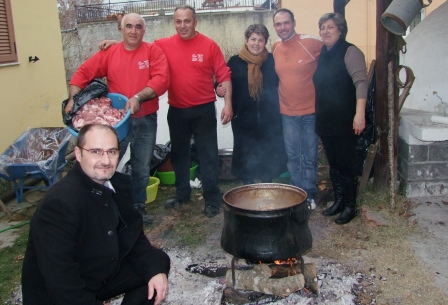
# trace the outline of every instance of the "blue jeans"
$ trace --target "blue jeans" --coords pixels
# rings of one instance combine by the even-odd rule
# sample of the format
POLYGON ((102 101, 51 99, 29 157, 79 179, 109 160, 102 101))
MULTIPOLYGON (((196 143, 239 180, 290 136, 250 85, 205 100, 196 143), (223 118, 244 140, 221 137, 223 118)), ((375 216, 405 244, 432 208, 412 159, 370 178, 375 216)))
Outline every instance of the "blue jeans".
POLYGON ((317 178, 318 150, 318 137, 315 133, 315 114, 300 116, 292 116, 282 115, 282 120, 285 148, 288 158, 287 166, 289 172, 291 185, 299 187, 306 191, 309 199, 315 199, 317 192, 316 182, 317 178))
POLYGON ((146 188, 148 184, 150 173, 150 163, 152 158, 156 140, 157 126, 157 112, 138 118, 130 118, 129 133, 121 143, 120 141, 120 160, 124 153, 129 143, 130 143, 131 155, 130 159, 131 169, 132 193, 132 201, 134 204, 141 203, 145 203, 147 198, 146 193, 146 188))

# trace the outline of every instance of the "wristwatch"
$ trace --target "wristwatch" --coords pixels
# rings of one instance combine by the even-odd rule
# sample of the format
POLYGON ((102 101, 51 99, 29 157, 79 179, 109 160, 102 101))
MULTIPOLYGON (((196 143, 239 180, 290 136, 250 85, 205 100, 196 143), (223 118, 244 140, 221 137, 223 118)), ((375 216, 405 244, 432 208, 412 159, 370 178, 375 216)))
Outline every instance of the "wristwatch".
POLYGON ((142 100, 141 99, 138 95, 134 95, 134 99, 135 97, 139 102, 140 106, 142 104, 142 100))

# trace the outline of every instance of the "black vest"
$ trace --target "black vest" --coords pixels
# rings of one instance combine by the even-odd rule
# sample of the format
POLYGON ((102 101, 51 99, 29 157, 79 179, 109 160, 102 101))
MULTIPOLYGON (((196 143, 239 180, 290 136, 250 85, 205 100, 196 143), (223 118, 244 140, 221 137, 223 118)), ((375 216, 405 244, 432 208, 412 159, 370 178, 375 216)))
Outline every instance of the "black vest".
POLYGON ((317 68, 313 78, 316 95, 316 124, 315 131, 320 136, 338 136, 353 135, 353 121, 356 111, 356 89, 352 79, 347 70, 344 58, 348 48, 353 45, 341 39, 329 50, 323 45, 319 59, 317 68))

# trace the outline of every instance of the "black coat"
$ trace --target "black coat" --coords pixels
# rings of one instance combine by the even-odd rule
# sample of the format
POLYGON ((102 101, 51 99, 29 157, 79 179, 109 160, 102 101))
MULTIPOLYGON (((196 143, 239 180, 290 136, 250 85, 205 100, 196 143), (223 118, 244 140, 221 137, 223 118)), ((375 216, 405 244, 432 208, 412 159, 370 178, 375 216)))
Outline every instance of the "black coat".
POLYGON ((316 134, 320 136, 350 136, 354 135, 353 128, 353 121, 356 111, 356 105, 357 101, 356 94, 356 88, 345 64, 345 57, 348 48, 353 45, 341 39, 328 51, 325 45, 322 48, 317 67, 313 79, 316 95, 316 129, 316 134))
POLYGON ((262 65, 261 70, 263 77, 263 89, 258 102, 249 95, 248 82, 248 74, 247 63, 236 55, 230 58, 228 65, 231 70, 232 90, 232 103, 234 116, 231 123, 234 139, 232 162, 232 174, 241 179, 268 178, 276 178, 282 173, 286 171, 286 156, 284 145, 281 115, 279 108, 278 87, 279 79, 275 72, 274 61, 272 54, 268 54, 268 58, 262 65))
POLYGON ((156 274, 169 272, 170 261, 168 255, 161 250, 153 247, 143 233, 142 215, 132 206, 130 177, 116 172, 111 182, 117 193, 93 181, 85 174, 77 162, 67 176, 53 186, 39 205, 30 223, 30 233, 22 270, 23 305, 80 304, 101 304, 95 298, 96 294, 120 268, 125 258, 138 275, 147 282, 156 274), (121 216, 120 224, 117 228, 118 214, 111 208, 114 200, 121 216))

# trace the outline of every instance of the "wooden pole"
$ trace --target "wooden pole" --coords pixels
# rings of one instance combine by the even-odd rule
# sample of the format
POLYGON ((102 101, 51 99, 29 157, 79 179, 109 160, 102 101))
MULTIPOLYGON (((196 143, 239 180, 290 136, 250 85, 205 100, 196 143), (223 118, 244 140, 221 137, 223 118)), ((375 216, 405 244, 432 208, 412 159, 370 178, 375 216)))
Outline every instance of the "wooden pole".
MULTIPOLYGON (((380 21, 381 16, 391 2, 391 0, 376 0, 377 7, 376 20, 377 27, 376 50, 376 72, 375 119, 376 137, 379 143, 378 151, 374 163, 374 188, 378 191, 387 191, 390 185, 390 181, 391 177, 389 169, 389 151, 388 136, 389 132, 388 103, 388 63, 391 63, 393 72, 396 71, 398 64, 398 55, 395 46, 395 35, 386 30, 382 25, 380 21)), ((394 100, 398 100, 398 89, 394 85, 394 100)), ((392 154, 396 157, 396 146, 392 154)), ((394 111, 394 115, 397 116, 397 111, 394 111)), ((393 108, 397 107, 396 102, 393 108)), ((396 117, 395 124, 398 121, 396 117)))
POLYGON ((395 124, 395 107, 394 91, 395 85, 394 78, 395 74, 393 71, 393 63, 389 61, 388 68, 388 115, 389 123, 388 146, 388 151, 390 175, 390 184, 389 188, 391 207, 395 209, 395 192, 396 170, 396 165, 394 152, 395 144, 396 131, 395 124))

